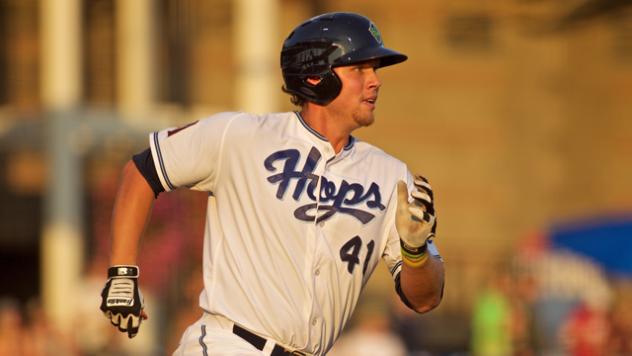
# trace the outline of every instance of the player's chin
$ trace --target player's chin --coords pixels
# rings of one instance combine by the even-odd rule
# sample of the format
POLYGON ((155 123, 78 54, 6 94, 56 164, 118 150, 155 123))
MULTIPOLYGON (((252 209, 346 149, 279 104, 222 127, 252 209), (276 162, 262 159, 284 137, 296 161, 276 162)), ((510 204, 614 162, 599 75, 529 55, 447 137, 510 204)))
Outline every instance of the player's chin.
POLYGON ((374 105, 371 106, 363 104, 362 105, 355 107, 351 114, 352 117, 358 127, 366 127, 372 125, 375 120, 374 111, 374 105))
POLYGON ((362 127, 366 127, 371 125, 374 123, 375 119, 373 112, 372 111, 370 112, 366 112, 361 114, 356 117, 356 122, 362 127))

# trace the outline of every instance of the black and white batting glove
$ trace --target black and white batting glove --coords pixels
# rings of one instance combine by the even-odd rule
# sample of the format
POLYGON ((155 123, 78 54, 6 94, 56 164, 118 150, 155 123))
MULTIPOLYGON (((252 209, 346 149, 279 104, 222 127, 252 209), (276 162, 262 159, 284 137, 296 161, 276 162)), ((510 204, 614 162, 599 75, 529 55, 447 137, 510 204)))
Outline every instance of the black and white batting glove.
POLYGON ((424 264, 428 256, 426 252, 427 246, 427 241, 435 236, 436 226, 436 220, 432 189, 428 181, 423 176, 415 176, 414 181, 415 189, 411 194, 413 200, 410 200, 407 185, 404 181, 399 181, 397 185, 398 193, 398 202, 396 218, 396 228, 400 238, 401 249, 403 261, 410 266, 414 267, 418 267, 424 264))
POLYGON ((127 332, 129 338, 133 338, 138 332, 142 320, 147 318, 144 312, 144 302, 143 297, 138 286, 139 267, 130 265, 118 265, 108 268, 108 279, 101 293, 102 300, 100 308, 103 313, 120 332, 127 332))

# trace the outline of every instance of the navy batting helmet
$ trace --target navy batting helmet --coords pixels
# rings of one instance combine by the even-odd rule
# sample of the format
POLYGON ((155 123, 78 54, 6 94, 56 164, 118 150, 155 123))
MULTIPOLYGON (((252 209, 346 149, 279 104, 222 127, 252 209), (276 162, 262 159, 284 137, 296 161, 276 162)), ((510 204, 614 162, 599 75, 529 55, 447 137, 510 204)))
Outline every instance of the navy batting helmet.
POLYGON ((281 54, 281 67, 285 85, 285 91, 304 99, 324 106, 338 96, 343 85, 332 69, 338 66, 344 66, 375 59, 379 60, 378 66, 382 67, 402 62, 408 59, 406 55, 384 47, 380 33, 372 21, 365 17, 357 14, 337 12, 317 16, 306 21, 294 29, 284 42, 281 54), (307 82, 308 77, 322 79, 315 85, 307 82))

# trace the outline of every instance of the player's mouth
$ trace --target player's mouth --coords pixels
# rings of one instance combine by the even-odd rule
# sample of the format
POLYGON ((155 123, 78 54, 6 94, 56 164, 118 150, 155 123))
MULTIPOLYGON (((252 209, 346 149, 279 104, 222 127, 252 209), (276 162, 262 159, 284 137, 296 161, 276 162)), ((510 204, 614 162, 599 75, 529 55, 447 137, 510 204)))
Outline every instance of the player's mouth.
POLYGON ((371 109, 375 109, 377 100, 377 96, 371 96, 373 97, 369 97, 363 100, 363 104, 364 103, 370 107, 371 109))

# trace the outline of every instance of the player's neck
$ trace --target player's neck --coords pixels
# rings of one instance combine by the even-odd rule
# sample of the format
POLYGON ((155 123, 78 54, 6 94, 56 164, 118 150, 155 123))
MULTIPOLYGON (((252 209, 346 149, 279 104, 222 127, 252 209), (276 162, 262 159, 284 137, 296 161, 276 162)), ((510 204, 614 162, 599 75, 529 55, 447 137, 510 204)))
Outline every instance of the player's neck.
POLYGON ((345 125, 345 120, 335 117, 322 107, 314 105, 307 105, 302 108, 300 114, 307 125, 327 139, 332 146, 335 152, 338 153, 346 146, 349 141, 351 133, 355 128, 345 125))

